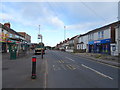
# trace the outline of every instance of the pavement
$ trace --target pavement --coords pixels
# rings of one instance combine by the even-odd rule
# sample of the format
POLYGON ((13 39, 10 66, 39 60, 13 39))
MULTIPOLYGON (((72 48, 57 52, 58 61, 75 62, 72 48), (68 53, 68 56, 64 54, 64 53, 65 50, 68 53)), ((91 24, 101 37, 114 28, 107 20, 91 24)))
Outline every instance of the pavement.
POLYGON ((28 52, 26 55, 22 55, 13 60, 10 60, 9 55, 9 53, 3 53, 2 58, 2 80, 3 78, 2 83, 2 87, 5 88, 44 88, 45 84, 44 86, 44 71, 45 73, 44 69, 45 67, 44 63, 44 59, 41 59, 41 56, 37 55, 39 56, 36 56, 37 60, 36 67, 37 65, 36 71, 37 69, 37 79, 33 80, 35 79, 31 79, 32 71, 32 56, 35 56, 33 52, 34 51, 32 51, 28 52))
POLYGON ((5 88, 114 88, 112 89, 117 88, 119 87, 118 78, 118 73, 119 69, 114 67, 109 66, 104 64, 99 63, 73 54, 60 51, 48 50, 46 50, 46 54, 45 54, 43 59, 42 60, 40 55, 33 55, 33 51, 27 53, 30 53, 26 55, 27 56, 17 58, 16 60, 11 60, 4 54, 2 59, 3 67, 2 66, 3 78, 2 76, 3 82, 2 87, 5 88), (36 56, 37 58, 37 77, 35 80, 31 79, 31 60, 32 56, 36 56))
POLYGON ((119 58, 118 56, 113 56, 105 54, 91 53, 75 53, 73 54, 77 55, 81 57, 88 58, 88 59, 97 61, 103 63, 115 66, 120 67, 120 63, 119 58))

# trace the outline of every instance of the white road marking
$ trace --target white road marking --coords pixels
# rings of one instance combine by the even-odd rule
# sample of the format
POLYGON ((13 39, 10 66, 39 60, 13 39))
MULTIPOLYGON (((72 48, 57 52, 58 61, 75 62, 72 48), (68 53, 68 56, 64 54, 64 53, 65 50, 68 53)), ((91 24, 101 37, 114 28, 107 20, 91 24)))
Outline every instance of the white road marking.
POLYGON ((74 57, 86 59, 86 60, 90 61, 101 64, 111 67, 115 68, 120 69, 120 67, 115 66, 107 64, 107 63, 100 62, 96 60, 92 60, 87 58, 76 56, 74 56, 74 57))
POLYGON ((55 65, 53 65, 53 69, 55 72, 55 65))
POLYGON ((113 80, 113 78, 102 73, 98 71, 87 66, 83 64, 81 64, 82 66, 93 71, 102 76, 110 79, 113 80))
POLYGON ((72 61, 74 61, 74 60, 68 57, 64 57, 72 61))

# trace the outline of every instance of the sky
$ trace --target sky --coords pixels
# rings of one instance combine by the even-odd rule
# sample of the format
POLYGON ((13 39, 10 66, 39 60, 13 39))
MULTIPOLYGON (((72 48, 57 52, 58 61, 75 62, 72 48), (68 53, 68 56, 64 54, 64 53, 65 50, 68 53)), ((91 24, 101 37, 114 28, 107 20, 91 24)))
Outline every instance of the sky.
POLYGON ((1 2, 0 5, 1 5, 0 12, 0 23, 4 24, 6 22, 10 22, 11 26, 12 29, 18 32, 25 32, 31 36, 31 41, 32 43, 36 43, 40 40, 36 39, 38 38, 39 28, 40 30, 40 34, 42 34, 43 38, 43 43, 46 45, 50 46, 54 46, 59 43, 65 39, 74 37, 74 36, 82 34, 87 33, 87 32, 103 26, 114 22, 117 21, 118 15, 118 2, 68 2, 70 1, 64 2, 30 2, 26 1, 28 2, 1 2), (64 29, 66 33, 64 38, 64 29), (63 27, 66 26, 66 28, 63 27), (39 26, 40 24, 40 28, 39 26))

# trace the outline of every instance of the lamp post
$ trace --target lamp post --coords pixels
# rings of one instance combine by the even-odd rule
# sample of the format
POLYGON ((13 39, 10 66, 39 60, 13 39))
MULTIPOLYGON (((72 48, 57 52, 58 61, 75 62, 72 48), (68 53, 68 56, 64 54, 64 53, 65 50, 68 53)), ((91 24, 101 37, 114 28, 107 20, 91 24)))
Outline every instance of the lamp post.
POLYGON ((64 41, 66 38, 66 26, 64 26, 64 41))
POLYGON ((39 26, 39 35, 40 33, 40 24, 39 26))
MULTIPOLYGON (((37 35, 39 35, 38 39, 41 39, 41 42, 40 43, 42 48, 43 43, 42 42, 43 37, 42 39, 42 34, 40 34, 40 24, 39 27, 39 34, 37 35)), ((41 56, 43 60, 43 50, 41 50, 41 56)))
MULTIPOLYGON (((64 26, 64 41, 66 38, 66 26, 64 26)), ((64 43, 64 50, 66 50, 65 41, 64 43)))

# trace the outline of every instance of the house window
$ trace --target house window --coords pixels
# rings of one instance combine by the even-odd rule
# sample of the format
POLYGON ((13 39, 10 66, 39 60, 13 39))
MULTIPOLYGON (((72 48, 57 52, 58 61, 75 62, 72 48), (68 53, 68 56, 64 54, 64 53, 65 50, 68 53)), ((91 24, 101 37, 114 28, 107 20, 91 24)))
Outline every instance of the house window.
POLYGON ((101 37, 104 38, 104 31, 101 32, 101 37))
POLYGON ((98 38, 100 38, 100 32, 98 32, 98 38))
POLYGON ((91 40, 91 34, 89 34, 89 40, 91 40))
POLYGON ((83 41, 83 37, 81 37, 81 43, 83 41))
POLYGON ((94 40, 94 32, 92 35, 92 39, 94 40))
POLYGON ((78 48, 79 50, 79 46, 78 44, 78 48))

